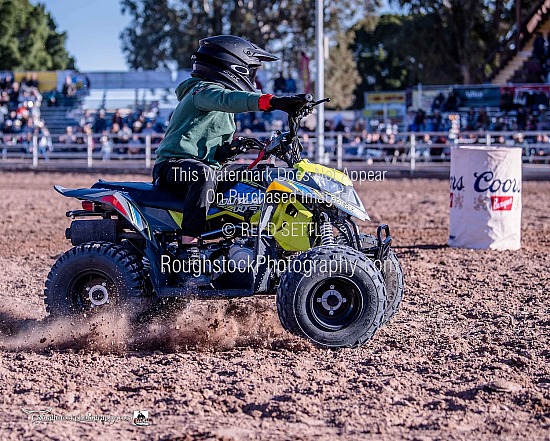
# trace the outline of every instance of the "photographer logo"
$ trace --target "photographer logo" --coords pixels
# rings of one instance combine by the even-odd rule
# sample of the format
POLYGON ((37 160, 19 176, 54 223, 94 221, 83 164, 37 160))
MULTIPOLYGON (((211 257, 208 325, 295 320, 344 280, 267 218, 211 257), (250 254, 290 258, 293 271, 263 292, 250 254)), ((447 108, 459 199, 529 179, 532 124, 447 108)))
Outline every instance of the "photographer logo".
POLYGON ((143 411, 139 410, 133 412, 133 424, 137 426, 146 426, 150 425, 150 423, 148 415, 148 411, 143 411))

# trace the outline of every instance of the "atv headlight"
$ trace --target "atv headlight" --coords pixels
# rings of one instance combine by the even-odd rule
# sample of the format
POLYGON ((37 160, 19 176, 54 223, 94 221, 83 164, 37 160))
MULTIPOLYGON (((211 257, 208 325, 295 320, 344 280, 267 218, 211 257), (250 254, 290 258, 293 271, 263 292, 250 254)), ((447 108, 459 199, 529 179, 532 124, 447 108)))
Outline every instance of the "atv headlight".
POLYGON ((341 183, 325 175, 319 174, 312 174, 311 176, 318 186, 323 190, 329 193, 334 194, 341 194, 344 190, 344 185, 341 183))

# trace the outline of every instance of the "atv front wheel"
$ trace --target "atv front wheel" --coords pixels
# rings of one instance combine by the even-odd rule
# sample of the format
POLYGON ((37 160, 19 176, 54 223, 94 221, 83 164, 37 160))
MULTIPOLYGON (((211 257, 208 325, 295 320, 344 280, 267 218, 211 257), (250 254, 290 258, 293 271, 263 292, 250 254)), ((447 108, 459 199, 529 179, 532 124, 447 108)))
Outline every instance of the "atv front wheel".
MULTIPOLYGON (((402 301, 404 292, 404 280, 403 271, 399 261, 393 250, 390 249, 386 259, 383 261, 375 261, 375 264, 382 274, 385 280, 387 301, 384 317, 384 324, 388 323, 389 321, 397 311, 402 301)), ((359 236, 362 250, 370 259, 374 258, 374 250, 378 244, 377 237, 361 233, 359 236)), ((338 243, 345 244, 345 238, 341 235, 336 238, 338 243)))
POLYGON ((320 347, 327 348, 358 347, 368 341, 382 325, 386 299, 383 277, 371 261, 362 253, 350 247, 339 245, 316 247, 297 257, 282 276, 277 293, 277 307, 281 323, 286 330, 310 340, 320 347))
POLYGON ((144 297, 143 280, 143 272, 141 262, 137 257, 122 246, 106 242, 89 242, 77 246, 69 250, 60 257, 52 268, 47 279, 44 293, 47 312, 53 317, 62 316, 79 315, 116 310, 131 307, 135 309, 144 307, 148 300, 144 297))

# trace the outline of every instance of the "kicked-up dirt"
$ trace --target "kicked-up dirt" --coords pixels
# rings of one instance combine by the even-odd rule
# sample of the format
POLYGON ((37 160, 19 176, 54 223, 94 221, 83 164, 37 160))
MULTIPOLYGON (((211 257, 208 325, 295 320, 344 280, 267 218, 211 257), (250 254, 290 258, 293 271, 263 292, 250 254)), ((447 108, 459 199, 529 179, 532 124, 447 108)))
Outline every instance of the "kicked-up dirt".
MULTIPOLYGON (((59 255, 71 247, 63 232, 69 224, 64 211, 78 207, 78 203, 57 194, 51 187, 56 183, 69 187, 84 187, 94 182, 98 176, 24 173, 1 173, 0 182, 0 439, 105 440, 118 439, 199 440, 435 440, 550 440, 550 310, 547 291, 550 284, 550 182, 526 182, 523 186, 522 250, 516 251, 482 251, 447 248, 449 182, 440 180, 392 180, 364 184, 358 188, 372 220, 361 229, 372 234, 380 221, 391 224, 395 249, 405 271, 406 293, 400 311, 361 349, 333 351, 321 350, 285 332, 279 324, 273 297, 228 301, 194 302, 176 314, 138 329, 124 317, 99 316, 90 321, 44 320, 43 289, 47 273, 59 255), (130 421, 139 410, 148 412, 149 426, 136 426, 130 421), (38 417, 56 416, 54 421, 45 422, 38 417)), ((114 179, 146 180, 144 176, 110 176, 114 179)))

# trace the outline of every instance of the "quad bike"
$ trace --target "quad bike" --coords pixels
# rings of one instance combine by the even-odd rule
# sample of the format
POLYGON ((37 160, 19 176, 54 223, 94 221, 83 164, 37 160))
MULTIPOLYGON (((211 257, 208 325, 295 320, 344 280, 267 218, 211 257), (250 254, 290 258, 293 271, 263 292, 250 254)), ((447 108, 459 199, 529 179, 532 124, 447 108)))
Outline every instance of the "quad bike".
POLYGON ((275 132, 269 141, 262 142, 254 138, 236 138, 240 153, 259 149, 258 157, 248 167, 229 162, 221 171, 241 171, 242 179, 219 186, 217 196, 208 213, 206 232, 199 237, 200 271, 191 276, 192 266, 178 260, 177 242, 183 217, 194 213, 182 213, 182 195, 145 182, 111 182, 100 180, 89 188, 71 189, 55 186, 55 190, 65 196, 82 200, 82 209, 66 212, 73 221, 65 234, 74 247, 60 256, 47 277, 45 292, 46 309, 51 316, 88 315, 107 310, 117 311, 129 307, 146 310, 166 299, 224 299, 275 294, 280 321, 285 329, 324 348, 356 347, 366 342, 396 312, 403 295, 403 274, 398 260, 390 247, 392 239, 388 225, 379 225, 375 236, 361 234, 353 219, 368 220, 368 215, 350 179, 342 172, 301 159, 302 146, 297 131, 301 120, 323 101, 314 102, 311 95, 303 95, 304 104, 289 116, 289 132, 275 132), (282 167, 258 162, 274 157, 288 166, 282 167))

